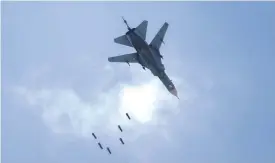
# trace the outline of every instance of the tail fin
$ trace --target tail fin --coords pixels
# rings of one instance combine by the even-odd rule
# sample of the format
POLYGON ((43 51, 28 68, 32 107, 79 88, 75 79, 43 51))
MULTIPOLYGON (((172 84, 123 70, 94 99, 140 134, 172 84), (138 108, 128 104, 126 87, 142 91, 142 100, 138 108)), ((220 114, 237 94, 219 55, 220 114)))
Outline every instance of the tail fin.
POLYGON ((128 39, 126 35, 122 35, 122 36, 115 38, 114 41, 116 43, 124 45, 131 47, 133 47, 133 46, 129 40, 128 39))
POLYGON ((169 25, 167 22, 165 22, 156 35, 150 44, 151 46, 158 50, 160 49, 161 45, 164 41, 163 40, 164 38, 169 25))

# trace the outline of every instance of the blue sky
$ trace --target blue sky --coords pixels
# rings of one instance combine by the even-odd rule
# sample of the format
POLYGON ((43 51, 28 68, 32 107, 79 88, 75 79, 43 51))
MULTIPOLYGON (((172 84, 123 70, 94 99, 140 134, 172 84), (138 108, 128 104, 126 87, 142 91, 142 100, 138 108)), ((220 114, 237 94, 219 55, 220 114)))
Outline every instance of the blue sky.
POLYGON ((163 163, 170 162, 179 163, 183 162, 192 163, 206 162, 217 163, 240 163, 244 162, 257 163, 261 162, 270 163, 275 162, 275 107, 274 100, 275 22, 275 4, 271 2, 118 2, 109 3, 93 2, 77 3, 69 2, 3 2, 2 7, 2 154, 2 161, 6 163, 28 162, 33 163, 78 162, 163 163), (147 71, 143 70, 140 65, 108 64, 107 57, 134 52, 133 49, 113 43, 113 39, 125 33, 126 28, 120 17, 124 16, 132 27, 136 26, 145 19, 149 21, 146 41, 150 41, 165 21, 170 24, 161 51, 167 74, 172 78, 179 92, 180 101, 168 93, 163 85, 147 71), (108 156, 107 152, 99 149, 91 134, 95 131, 102 143, 111 147, 114 155, 108 156), (125 112, 129 112, 133 118, 132 122, 126 121, 125 112), (124 147, 119 144, 118 137, 123 137, 126 143, 124 147), (125 131, 122 135, 116 127, 120 123, 125 131))

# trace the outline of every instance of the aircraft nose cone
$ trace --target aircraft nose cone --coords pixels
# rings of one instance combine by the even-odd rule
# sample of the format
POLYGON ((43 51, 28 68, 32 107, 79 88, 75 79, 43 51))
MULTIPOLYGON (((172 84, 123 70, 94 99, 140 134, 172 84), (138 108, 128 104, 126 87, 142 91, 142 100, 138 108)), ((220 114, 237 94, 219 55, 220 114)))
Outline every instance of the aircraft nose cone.
POLYGON ((170 89, 170 93, 175 96, 179 99, 178 94, 176 89, 175 88, 171 90, 170 89))

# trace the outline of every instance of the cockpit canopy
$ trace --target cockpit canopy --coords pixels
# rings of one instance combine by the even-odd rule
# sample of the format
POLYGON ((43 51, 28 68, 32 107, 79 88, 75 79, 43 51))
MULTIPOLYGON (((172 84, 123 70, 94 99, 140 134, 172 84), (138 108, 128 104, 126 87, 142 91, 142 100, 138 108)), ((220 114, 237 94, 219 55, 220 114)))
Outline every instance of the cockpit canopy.
POLYGON ((126 35, 134 31, 135 29, 136 28, 132 28, 132 29, 126 32, 126 35))

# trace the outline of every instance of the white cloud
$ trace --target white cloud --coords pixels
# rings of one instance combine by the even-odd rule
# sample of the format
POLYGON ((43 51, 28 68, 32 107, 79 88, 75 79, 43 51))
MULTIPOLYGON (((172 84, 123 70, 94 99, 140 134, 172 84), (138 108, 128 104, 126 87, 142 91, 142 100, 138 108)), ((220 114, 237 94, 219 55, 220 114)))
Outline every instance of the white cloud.
MULTIPOLYGON (((50 88, 31 89, 27 87, 15 87, 16 94, 23 98, 30 105, 38 109, 46 125, 55 133, 72 134, 84 137, 91 137, 91 133, 99 131, 105 134, 112 132, 112 134, 118 132, 116 125, 120 124, 125 127, 128 127, 132 132, 133 139, 138 137, 143 133, 149 132, 151 130, 145 130, 147 125, 147 127, 165 124, 165 117, 159 118, 158 112, 162 111, 169 112, 168 116, 172 114, 176 114, 179 109, 179 103, 178 99, 171 95, 157 78, 153 77, 149 72, 141 72, 140 67, 133 67, 131 69, 133 75, 132 78, 132 84, 118 84, 106 91, 98 93, 96 100, 84 100, 73 88, 62 89, 50 88), (132 118, 130 122, 125 114, 127 111, 132 118), (135 127, 135 130, 130 129, 135 127)), ((106 71, 113 71, 107 67, 106 67, 106 71)), ((97 92, 91 92, 92 95, 97 92)))

